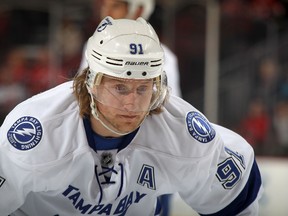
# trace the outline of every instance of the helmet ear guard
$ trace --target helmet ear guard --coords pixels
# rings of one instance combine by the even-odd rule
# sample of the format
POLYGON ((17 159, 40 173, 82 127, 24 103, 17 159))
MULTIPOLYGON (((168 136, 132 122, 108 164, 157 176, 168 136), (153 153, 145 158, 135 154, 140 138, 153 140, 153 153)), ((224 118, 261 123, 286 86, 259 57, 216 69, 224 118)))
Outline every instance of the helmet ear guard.
POLYGON ((161 86, 156 87, 159 89, 159 94, 158 92, 157 97, 154 103, 153 105, 152 103, 150 110, 153 110, 161 106, 165 100, 167 95, 168 95, 168 89, 167 76, 165 71, 163 71, 160 77, 159 84, 161 86))

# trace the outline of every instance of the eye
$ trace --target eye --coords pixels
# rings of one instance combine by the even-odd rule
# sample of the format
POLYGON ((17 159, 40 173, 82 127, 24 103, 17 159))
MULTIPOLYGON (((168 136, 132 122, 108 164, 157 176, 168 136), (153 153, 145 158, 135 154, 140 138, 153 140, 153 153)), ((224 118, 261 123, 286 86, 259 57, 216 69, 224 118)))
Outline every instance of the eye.
POLYGON ((142 95, 146 93, 148 88, 146 85, 142 85, 138 87, 137 90, 137 94, 142 95))
POLYGON ((118 84, 114 86, 115 90, 118 94, 126 95, 129 94, 129 90, 126 85, 122 84, 118 84))

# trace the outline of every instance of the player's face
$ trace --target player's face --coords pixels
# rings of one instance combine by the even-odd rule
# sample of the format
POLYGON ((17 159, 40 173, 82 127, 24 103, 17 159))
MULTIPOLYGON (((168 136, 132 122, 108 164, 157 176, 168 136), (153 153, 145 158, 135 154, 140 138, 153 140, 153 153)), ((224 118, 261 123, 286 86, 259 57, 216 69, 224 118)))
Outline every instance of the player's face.
POLYGON ((93 95, 97 102, 97 108, 103 118, 102 121, 123 133, 129 132, 135 130, 141 123, 149 111, 153 93, 153 88, 154 84, 152 79, 147 80, 117 79, 105 76, 103 77, 100 84, 94 88, 93 95))
POLYGON ((118 0, 102 0, 101 9, 101 17, 102 19, 106 17, 106 16, 110 16, 116 19, 126 18, 126 17, 128 13, 128 4, 129 3, 118 0))

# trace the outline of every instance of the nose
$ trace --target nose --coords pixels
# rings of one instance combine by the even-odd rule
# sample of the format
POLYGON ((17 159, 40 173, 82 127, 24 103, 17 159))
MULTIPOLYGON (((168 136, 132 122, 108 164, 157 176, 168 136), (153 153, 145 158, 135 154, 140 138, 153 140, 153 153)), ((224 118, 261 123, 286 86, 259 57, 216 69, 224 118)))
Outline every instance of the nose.
POLYGON ((123 106, 125 110, 133 112, 139 111, 139 97, 136 92, 131 92, 127 95, 126 95, 121 99, 123 99, 122 103, 123 101, 123 106))

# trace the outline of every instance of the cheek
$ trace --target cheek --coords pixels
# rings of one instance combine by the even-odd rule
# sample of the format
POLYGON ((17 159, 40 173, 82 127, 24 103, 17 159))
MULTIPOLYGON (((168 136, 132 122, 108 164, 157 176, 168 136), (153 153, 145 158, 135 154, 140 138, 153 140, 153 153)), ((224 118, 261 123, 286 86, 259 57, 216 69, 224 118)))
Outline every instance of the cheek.
POLYGON ((108 115, 109 116, 113 115, 113 112, 110 111, 111 108, 102 104, 103 103, 98 103, 97 106, 98 109, 101 114, 107 116, 108 115))
POLYGON ((111 119, 115 119, 119 113, 119 109, 115 108, 114 108, 110 105, 106 105, 104 104, 98 103, 97 107, 100 113, 104 116, 105 116, 105 118, 111 119))
POLYGON ((103 89, 98 89, 98 94, 95 94, 97 99, 100 102, 99 107, 101 103, 107 106, 110 105, 110 106, 114 105, 112 106, 116 106, 118 105, 120 100, 119 99, 119 98, 106 91, 103 91, 103 89))
POLYGON ((148 96, 144 98, 143 98, 142 102, 148 106, 150 105, 150 104, 153 99, 152 94, 150 95, 152 96, 148 96))

